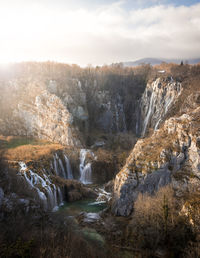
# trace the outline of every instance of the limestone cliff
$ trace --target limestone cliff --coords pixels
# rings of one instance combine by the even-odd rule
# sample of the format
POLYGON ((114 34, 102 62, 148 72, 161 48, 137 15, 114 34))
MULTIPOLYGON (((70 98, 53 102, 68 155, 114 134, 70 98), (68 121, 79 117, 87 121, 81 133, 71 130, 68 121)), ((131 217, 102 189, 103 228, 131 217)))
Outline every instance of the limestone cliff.
POLYGON ((198 187, 200 170, 200 133, 199 129, 200 117, 200 107, 191 110, 190 112, 179 117, 173 117, 165 121, 164 125, 150 137, 138 140, 132 152, 128 158, 124 167, 116 176, 114 186, 114 195, 112 207, 112 211, 117 215, 127 216, 132 212, 135 201, 139 192, 152 194, 161 187, 167 184, 172 183, 175 193, 179 196, 193 187, 198 187))
POLYGON ((182 91, 182 87, 180 82, 174 80, 171 76, 162 78, 158 78, 152 82, 148 82, 145 90, 140 101, 140 115, 136 124, 136 130, 139 135, 140 132, 143 137, 150 127, 155 130, 159 128, 159 126, 164 120, 166 115, 171 107, 174 105, 182 91))
MULTIPOLYGON (((6 93, 4 97, 9 101, 15 102, 5 110, 7 116, 1 115, 0 124, 0 133, 10 135, 16 135, 32 137, 48 140, 51 142, 56 142, 65 145, 77 146, 81 146, 79 136, 76 131, 73 125, 73 117, 68 110, 63 104, 60 98, 45 89, 42 84, 37 88, 37 91, 35 91, 35 84, 32 84, 29 89, 30 92, 25 96, 23 94, 25 93, 18 86, 21 83, 18 81, 15 95, 13 92, 10 92, 11 97, 6 93), (18 100, 15 98, 18 93, 18 100)), ((11 86, 10 90, 12 91, 14 86, 14 82, 10 82, 11 86)))

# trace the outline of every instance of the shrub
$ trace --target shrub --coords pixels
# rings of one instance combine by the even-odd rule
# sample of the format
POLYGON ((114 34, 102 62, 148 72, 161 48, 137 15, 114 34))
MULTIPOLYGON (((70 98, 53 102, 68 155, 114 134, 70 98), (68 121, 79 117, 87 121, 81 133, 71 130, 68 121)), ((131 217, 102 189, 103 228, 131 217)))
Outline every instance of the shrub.
POLYGON ((192 238, 192 231, 187 219, 184 215, 180 215, 179 210, 180 212, 181 202, 177 203, 177 199, 175 199, 173 191, 169 185, 160 189, 154 196, 144 195, 140 194, 137 199, 134 206, 134 211, 132 219, 127 229, 127 241, 136 248, 152 250, 154 252, 160 248, 168 251, 172 256, 169 257, 177 257, 180 255, 188 241, 192 238))

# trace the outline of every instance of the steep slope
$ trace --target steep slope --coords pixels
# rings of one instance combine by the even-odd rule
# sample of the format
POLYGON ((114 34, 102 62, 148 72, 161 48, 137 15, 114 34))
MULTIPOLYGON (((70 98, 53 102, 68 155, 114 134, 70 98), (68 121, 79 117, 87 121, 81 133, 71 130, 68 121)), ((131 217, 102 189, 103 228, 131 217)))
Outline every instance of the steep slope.
POLYGON ((114 186, 114 198, 112 206, 112 211, 117 215, 127 216, 132 212, 134 203, 139 193, 147 193, 152 194, 160 188, 170 183, 171 183, 177 195, 181 195, 192 187, 198 187, 199 182, 200 164, 200 132, 199 128, 200 118, 200 107, 199 107, 179 117, 173 117, 166 121, 161 129, 155 131, 151 137, 142 139, 137 142, 124 167, 116 176, 114 186))

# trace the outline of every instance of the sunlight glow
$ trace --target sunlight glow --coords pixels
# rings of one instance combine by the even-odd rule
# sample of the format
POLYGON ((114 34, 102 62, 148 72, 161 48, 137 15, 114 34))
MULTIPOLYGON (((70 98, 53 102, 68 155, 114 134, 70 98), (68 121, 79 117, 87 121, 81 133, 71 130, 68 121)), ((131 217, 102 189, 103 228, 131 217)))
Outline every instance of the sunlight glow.
POLYGON ((26 4, 22 0, 23 4, 13 4, 0 3, 0 63, 6 62, 27 61, 40 61, 53 60, 84 65, 89 63, 96 64, 100 64, 131 60, 148 56, 163 57, 163 53, 167 53, 168 58, 182 58, 195 57, 200 51, 199 39, 200 31, 200 20, 199 16, 200 8, 200 3, 193 6, 169 6, 157 5, 153 7, 135 10, 134 8, 129 10, 123 8, 123 1, 118 1, 114 3, 110 3, 91 10, 86 7, 72 8, 66 4, 63 6, 58 4, 54 9, 52 5, 44 5, 37 1, 26 4))

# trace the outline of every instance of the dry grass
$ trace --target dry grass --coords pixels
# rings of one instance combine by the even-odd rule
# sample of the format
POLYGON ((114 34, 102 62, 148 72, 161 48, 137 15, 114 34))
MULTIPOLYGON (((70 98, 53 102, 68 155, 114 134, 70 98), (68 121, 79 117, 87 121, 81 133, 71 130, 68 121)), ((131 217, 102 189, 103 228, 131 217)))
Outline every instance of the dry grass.
MULTIPOLYGON (((23 160, 24 162, 38 160, 43 157, 50 157, 51 154, 56 151, 59 150, 64 149, 62 148, 64 147, 59 144, 48 143, 43 141, 39 142, 39 141, 32 142, 32 144, 24 144, 23 140, 20 144, 16 144, 20 146, 18 146, 11 144, 8 146, 1 149, 2 154, 3 152, 3 156, 6 160, 13 161, 18 161, 23 160)), ((13 138, 9 136, 9 137, 6 138, 7 142, 12 141, 13 138)))
POLYGON ((126 240, 132 247, 144 250, 148 250, 154 254, 159 249, 164 250, 167 256, 163 257, 180 257, 180 255, 183 251, 189 240, 192 239, 193 234, 188 220, 185 216, 180 214, 181 201, 176 199, 173 192, 172 188, 169 186, 162 188, 153 196, 145 195, 140 194, 137 200, 134 205, 134 211, 132 219, 127 228, 126 236, 126 240))

